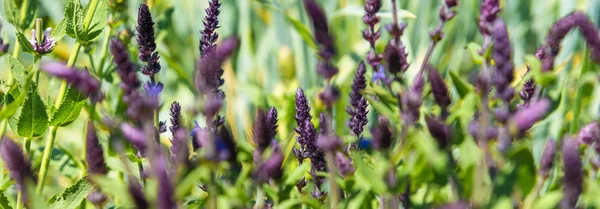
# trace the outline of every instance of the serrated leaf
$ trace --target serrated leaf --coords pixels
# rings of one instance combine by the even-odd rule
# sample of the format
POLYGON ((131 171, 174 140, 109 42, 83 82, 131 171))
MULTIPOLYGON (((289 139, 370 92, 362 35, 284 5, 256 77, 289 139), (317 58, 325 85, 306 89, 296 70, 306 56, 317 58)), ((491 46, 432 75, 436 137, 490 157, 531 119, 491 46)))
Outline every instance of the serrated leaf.
POLYGON ((52 115, 50 122, 50 126, 66 126, 70 124, 77 119, 85 103, 86 97, 80 94, 75 88, 69 87, 61 103, 57 109, 52 115))
POLYGON ((34 137, 39 136, 44 133, 48 126, 48 115, 46 111, 46 107, 44 103, 38 93, 37 89, 35 85, 31 85, 27 94, 27 97, 22 107, 21 112, 17 120, 17 134, 22 137, 34 137))
POLYGON ((60 22, 52 31, 51 36, 57 43, 63 38, 66 33, 67 22, 67 18, 63 18, 60 22))
POLYGON ((455 72, 451 71, 449 71, 450 76, 455 87, 460 97, 463 98, 471 92, 473 91, 473 87, 469 84, 461 79, 455 72))
POLYGON ((66 29, 65 31, 67 35, 73 38, 77 39, 80 35, 84 33, 83 27, 84 15, 84 10, 81 4, 80 0, 69 0, 65 7, 65 14, 64 14, 66 21, 66 29))
POLYGON ((16 4, 14 0, 4 0, 3 3, 3 10, 5 17, 7 21, 8 22, 16 26, 17 26, 18 14, 19 8, 16 4))
POLYGON ((23 33, 17 31, 16 34, 17 40, 21 49, 22 50, 27 53, 28 53, 32 54, 36 52, 35 51, 31 45, 31 44, 28 39, 27 39, 23 33))
POLYGON ((0 209, 12 209, 12 207, 11 207, 7 198, 4 194, 3 190, 1 193, 0 191, 0 209))
POLYGON ((12 24, 17 28, 21 30, 24 30, 28 28, 33 25, 33 20, 36 16, 37 4, 36 0, 21 1, 9 0, 3 0, 3 8, 5 16, 8 22, 12 24))
POLYGON ((56 196, 51 197, 48 202, 51 209, 72 209, 77 208, 80 204, 89 194, 93 189, 93 185, 87 180, 87 176, 82 178, 69 187, 65 189, 62 193, 56 196))
MULTIPOLYGON (((95 11, 90 27, 87 34, 91 34, 91 31, 101 31, 105 28, 107 19, 108 17, 109 8, 108 1, 106 0, 99 0, 98 4, 95 11)), ((89 8, 89 3, 88 6, 89 8)))
POLYGON ((27 77, 27 72, 25 68, 21 63, 21 62, 9 55, 8 57, 8 61, 11 69, 11 74, 20 85, 24 85, 26 77, 27 77))

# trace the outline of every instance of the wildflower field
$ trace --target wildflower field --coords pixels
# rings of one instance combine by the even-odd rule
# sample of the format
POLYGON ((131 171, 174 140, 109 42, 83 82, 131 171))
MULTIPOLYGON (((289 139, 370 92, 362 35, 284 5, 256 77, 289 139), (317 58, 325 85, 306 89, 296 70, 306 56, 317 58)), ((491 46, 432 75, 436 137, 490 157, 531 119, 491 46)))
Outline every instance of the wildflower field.
POLYGON ((184 208, 233 209, 344 208, 434 208, 447 209, 488 208, 551 209, 600 208, 600 86, 600 0, 559 0, 537 1, 503 0, 0 0, 0 209, 150 208, 165 209, 184 208))

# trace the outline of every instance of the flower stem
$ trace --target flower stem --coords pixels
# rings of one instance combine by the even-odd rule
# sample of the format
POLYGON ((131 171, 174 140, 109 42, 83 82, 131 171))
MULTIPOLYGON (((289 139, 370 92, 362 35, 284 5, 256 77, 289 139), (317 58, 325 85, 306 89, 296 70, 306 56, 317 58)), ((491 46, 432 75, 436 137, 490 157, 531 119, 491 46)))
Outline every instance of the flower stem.
MULTIPOLYGON (((6 131, 7 124, 8 120, 7 119, 3 119, 0 123, 0 142, 1 142, 6 131)), ((20 53, 19 52, 20 46, 18 41, 16 41, 14 45, 13 52, 13 58, 18 59, 20 53)), ((12 89, 14 86, 15 80, 9 70, 8 80, 7 85, 11 87, 12 89)))
MULTIPOLYGON (((50 126, 50 133, 48 136, 42 158, 42 162, 40 167, 39 176, 40 178, 36 187, 36 193, 39 194, 43 191, 45 179, 47 175, 50 158, 53 148, 57 130, 59 126, 50 126)), ((87 31, 90 26, 99 1, 100 0, 92 0, 88 3, 90 4, 89 8, 91 9, 87 13, 84 22, 83 28, 87 31)), ((74 43, 72 52, 69 58, 67 63, 67 67, 73 67, 77 58, 82 45, 79 41, 74 43)), ((61 83, 59 92, 55 101, 55 107, 59 107, 63 100, 67 90, 68 85, 64 79, 61 83)))
POLYGON ((336 170, 334 153, 330 151, 326 153, 329 177, 329 186, 330 186, 329 190, 330 208, 338 208, 337 206, 339 201, 339 197, 337 185, 336 180, 336 170))
POLYGON ((23 205, 24 205, 23 202, 23 195, 21 190, 19 190, 17 194, 17 198, 16 207, 14 208, 18 209, 22 209, 24 208, 23 205))

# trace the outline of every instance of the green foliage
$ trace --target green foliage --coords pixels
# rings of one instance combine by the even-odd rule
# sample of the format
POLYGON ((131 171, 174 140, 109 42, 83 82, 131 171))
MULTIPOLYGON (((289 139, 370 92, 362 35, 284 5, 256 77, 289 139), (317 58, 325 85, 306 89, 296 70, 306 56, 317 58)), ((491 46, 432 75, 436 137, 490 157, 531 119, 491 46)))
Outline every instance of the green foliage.
POLYGON ((73 87, 69 87, 66 94, 64 96, 61 103, 55 111, 51 112, 50 126, 60 126, 62 127, 67 126, 73 122, 78 118, 87 98, 85 97, 73 87))
POLYGON ((34 54, 35 52, 35 50, 33 48, 33 47, 29 41, 25 36, 24 34, 20 32, 16 32, 17 41, 19 42, 19 45, 23 51, 30 54, 34 54))
POLYGON ((3 0, 3 11, 7 21, 16 27, 20 30, 25 30, 33 25, 37 10, 37 0, 3 0))
POLYGON ((61 193, 49 199, 48 203, 50 204, 50 208, 55 209, 73 209, 79 207, 80 203, 92 192, 93 188, 92 183, 87 180, 87 176, 79 180, 69 187, 67 188, 61 193))
POLYGON ((22 137, 36 137, 42 135, 48 127, 48 115, 46 111, 46 106, 42 100, 37 89, 37 85, 31 85, 27 92, 27 96, 21 108, 21 112, 16 122, 16 128, 15 132, 22 137))

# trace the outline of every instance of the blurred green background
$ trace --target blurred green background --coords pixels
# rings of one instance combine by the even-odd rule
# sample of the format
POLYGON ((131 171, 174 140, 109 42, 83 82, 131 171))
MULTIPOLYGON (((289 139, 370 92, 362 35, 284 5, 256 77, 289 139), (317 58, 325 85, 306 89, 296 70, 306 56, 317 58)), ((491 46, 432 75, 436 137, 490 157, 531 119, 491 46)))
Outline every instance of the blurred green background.
MULTIPOLYGON (((325 108, 317 101, 316 96, 324 82, 316 73, 315 67, 317 58, 309 21, 304 11, 301 0, 222 0, 219 34, 221 38, 236 36, 242 41, 238 53, 225 66, 226 118, 236 137, 243 143, 251 133, 252 119, 256 108, 274 106, 280 111, 279 137, 288 150, 294 141, 293 136, 294 92, 297 87, 305 88, 315 113, 325 108)), ((184 116, 188 129, 194 120, 185 117, 198 105, 193 99, 193 74, 199 53, 198 46, 204 10, 208 5, 208 0, 149 0, 157 27, 157 42, 163 68, 157 78, 166 85, 160 101, 164 104, 160 114, 161 121, 168 118, 167 105, 177 100, 187 112, 184 116)), ((526 69, 524 62, 526 54, 533 54, 542 43, 548 30, 555 20, 575 10, 583 10, 597 25, 600 21, 600 0, 549 0, 545 1, 505 0, 502 4, 501 16, 507 23, 514 51, 513 55, 516 68, 516 77, 520 78, 526 69)), ((366 27, 361 19, 363 14, 363 0, 320 0, 327 14, 338 52, 336 59, 340 72, 333 82, 341 87, 343 96, 336 108, 336 125, 345 128, 347 95, 356 67, 369 49, 368 43, 363 39, 361 31, 366 27)), ((469 42, 481 43, 476 21, 479 15, 480 0, 460 0, 457 17, 448 23, 444 30, 446 35, 436 49, 430 62, 445 75, 453 70, 465 78, 472 77, 478 69, 478 65, 472 61, 466 48, 469 42)), ((411 66, 405 75, 409 82, 420 65, 429 41, 428 33, 438 22, 438 10, 442 0, 399 0, 401 21, 409 24, 402 39, 407 46, 411 66)), ((571 68, 578 66, 583 54, 584 42, 576 33, 570 33, 562 44, 562 51, 557 60, 559 69, 566 69, 559 83, 563 85, 572 85, 567 78, 571 68)), ((79 121, 58 132, 57 145, 66 150, 80 150, 83 146, 83 130, 86 114, 82 114, 79 121)), ((38 16, 50 25, 55 25, 62 19, 65 0, 39 0, 38 16)), ((138 5, 144 1, 126 0, 129 18, 109 35, 116 36, 124 29, 134 30, 138 5)), ((65 37, 50 56, 45 56, 44 60, 67 60, 73 43, 71 38, 65 37)), ((542 124, 536 128, 534 140, 535 147, 540 147, 547 136, 553 135, 551 129, 561 125, 556 123, 551 127, 542 124)), ((41 80, 41 94, 51 98, 58 92, 59 80, 41 80)), ((111 109, 110 97, 117 96, 118 84, 105 81, 103 86, 108 98, 103 105, 111 109)), ((14 29, 2 16, 2 36, 14 47, 14 29)), ((383 0, 383 7, 380 13, 383 24, 391 23, 391 1, 383 0)), ((594 100, 582 118, 597 118, 600 101, 594 100)), ((88 50, 94 59, 98 59, 104 34, 88 50)), ((78 67, 90 66, 91 62, 87 54, 81 53, 77 63, 78 67)), ((378 51, 382 52, 390 36, 385 31, 377 45, 378 51)), ((8 67, 6 59, 2 57, 0 64, 2 80, 6 78, 8 67)), ((29 55, 23 54, 20 58, 27 67, 34 59, 29 55)), ((539 148, 534 148, 534 154, 539 155, 539 148)), ((551 116, 546 121, 556 119, 551 116)), ((44 143, 38 139, 34 143, 44 143)))

